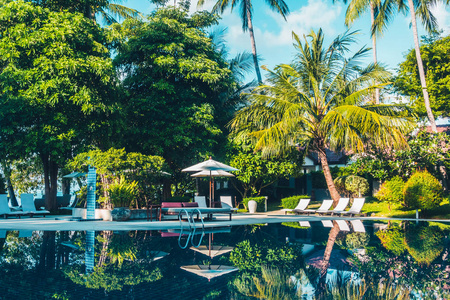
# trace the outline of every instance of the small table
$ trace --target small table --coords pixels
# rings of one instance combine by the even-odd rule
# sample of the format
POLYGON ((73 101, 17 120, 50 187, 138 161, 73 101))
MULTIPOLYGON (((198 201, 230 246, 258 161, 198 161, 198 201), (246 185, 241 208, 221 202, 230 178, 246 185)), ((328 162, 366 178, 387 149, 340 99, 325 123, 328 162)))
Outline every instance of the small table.
POLYGON ((160 221, 161 221, 161 205, 151 204, 153 205, 147 205, 147 221, 149 221, 149 212, 150 214, 150 221, 152 221, 153 213, 153 209, 157 210, 156 211, 156 219, 160 221))

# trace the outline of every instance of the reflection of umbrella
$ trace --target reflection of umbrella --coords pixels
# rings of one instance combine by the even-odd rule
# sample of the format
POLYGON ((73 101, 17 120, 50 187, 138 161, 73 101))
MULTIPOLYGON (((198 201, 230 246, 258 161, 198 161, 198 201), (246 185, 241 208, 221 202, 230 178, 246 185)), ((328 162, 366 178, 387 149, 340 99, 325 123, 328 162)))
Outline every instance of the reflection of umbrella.
POLYGON ((211 246, 210 250, 206 245, 202 245, 197 248, 193 247, 189 248, 196 251, 197 251, 212 258, 219 256, 232 251, 234 249, 233 247, 225 246, 211 246))
POLYGON ((181 266, 181 269, 195 274, 206 278, 207 278, 209 282, 212 278, 216 277, 233 272, 238 270, 238 268, 233 267, 229 266, 219 265, 189 265, 187 266, 181 266))
POLYGON ((149 255, 152 259, 152 261, 155 261, 164 257, 168 255, 169 253, 162 251, 149 251, 149 255))
MULTIPOLYGON (((194 171, 200 172, 196 174, 193 175, 198 175, 193 177, 205 177, 209 175, 210 179, 209 185, 210 193, 210 208, 212 205, 212 191, 213 189, 211 185, 212 183, 213 172, 217 170, 217 174, 221 171, 237 171, 238 169, 232 167, 214 160, 210 157, 210 159, 201 163, 192 166, 184 169, 181 171, 186 172, 196 172, 194 171), (200 175, 201 174, 205 174, 205 176, 200 175)), ((225 172, 226 174, 230 174, 230 175, 215 175, 218 176, 228 176, 232 175, 232 174, 225 172)))

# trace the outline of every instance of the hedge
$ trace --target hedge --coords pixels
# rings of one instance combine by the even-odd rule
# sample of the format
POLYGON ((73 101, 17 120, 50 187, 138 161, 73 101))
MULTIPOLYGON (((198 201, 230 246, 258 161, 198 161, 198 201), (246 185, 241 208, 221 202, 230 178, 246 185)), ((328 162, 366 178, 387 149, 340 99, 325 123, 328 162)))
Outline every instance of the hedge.
POLYGON ((264 212, 265 208, 265 196, 261 196, 259 197, 255 197, 245 198, 243 199, 243 203, 246 209, 248 210, 248 202, 251 200, 253 200, 257 202, 257 212, 264 212))
POLYGON ((302 199, 310 199, 310 196, 306 195, 296 195, 292 196, 281 199, 281 204, 283 208, 288 209, 295 209, 295 208, 298 204, 301 198, 302 199))

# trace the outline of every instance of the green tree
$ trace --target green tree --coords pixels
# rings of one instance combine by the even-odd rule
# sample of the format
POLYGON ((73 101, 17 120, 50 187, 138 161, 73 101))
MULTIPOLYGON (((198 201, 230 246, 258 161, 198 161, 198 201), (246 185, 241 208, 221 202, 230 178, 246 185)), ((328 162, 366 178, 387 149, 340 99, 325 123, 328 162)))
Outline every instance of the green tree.
POLYGON ((60 166, 64 165, 66 160, 89 144, 99 141, 101 136, 107 135, 110 130, 101 123, 111 115, 115 75, 109 53, 105 46, 106 36, 103 30, 79 14, 53 12, 22 1, 0 1, 0 100, 1 106, 0 117, 1 139, 8 152, 23 158, 35 154, 39 156, 43 164, 46 200, 46 209, 51 210, 56 208, 57 177, 60 166))
POLYGON ((418 171, 411 176, 405 184, 403 192, 404 198, 404 205, 405 207, 418 210, 418 209, 427 210, 438 207, 443 200, 442 193, 443 195, 443 189, 441 183, 434 177, 429 173, 425 171, 418 171))
POLYGON ((227 100, 229 91, 235 87, 235 83, 227 64, 215 49, 204 31, 210 26, 217 23, 217 17, 207 12, 196 13, 189 17, 185 11, 177 8, 161 8, 152 14, 147 21, 128 19, 121 25, 113 25, 118 39, 117 54, 115 62, 123 77, 123 85, 128 94, 124 99, 123 106, 126 113, 125 119, 127 128, 124 139, 118 142, 126 145, 127 150, 163 156, 171 169, 174 177, 179 180, 186 177, 180 170, 217 149, 223 149, 226 142, 222 129, 228 120, 223 120, 221 115, 230 115, 227 100))
POLYGON ((317 33, 311 32, 303 43, 294 33, 295 45, 299 52, 294 63, 277 66, 275 70, 270 72, 266 85, 261 85, 249 96, 251 104, 239 111, 231 125, 238 138, 251 136, 256 144, 255 149, 262 150, 263 156, 267 156, 282 153, 298 145, 318 154, 329 190, 335 206, 340 197, 335 187, 327 159, 326 148, 336 151, 344 149, 355 152, 363 152, 367 141, 371 141, 380 147, 392 147, 397 148, 406 147, 405 132, 411 128, 412 122, 405 114, 399 112, 401 107, 393 105, 364 105, 364 97, 381 85, 373 85, 373 82, 386 82, 390 74, 377 65, 370 65, 365 68, 358 68, 358 59, 368 51, 365 47, 349 58, 344 58, 349 46, 354 40, 354 32, 338 36, 328 48, 323 45, 324 37, 321 29, 317 33))
POLYGON ((71 0, 28 0, 29 2, 33 2, 42 7, 55 11, 61 11, 66 10, 73 13, 80 12, 87 18, 95 20, 96 15, 100 15, 105 23, 109 25, 117 22, 117 18, 135 18, 141 15, 137 10, 129 8, 120 4, 122 0, 79 0, 75 1, 71 0))
POLYGON ((272 184, 282 178, 288 178, 297 174, 301 166, 298 166, 293 157, 273 158, 263 158, 261 152, 254 153, 251 151, 245 151, 243 150, 233 156, 229 164, 239 170, 234 172, 235 175, 238 182, 231 182, 244 199, 249 196, 260 196, 262 189, 272 184))
MULTIPOLYGON (((424 65, 427 71, 426 76, 427 89, 429 93, 431 109, 436 116, 446 116, 450 115, 450 59, 448 54, 450 50, 450 37, 446 37, 427 44, 423 44, 420 49, 424 65)), ((415 51, 411 50, 407 55, 405 61, 400 64, 399 71, 394 83, 397 90, 401 93, 409 96, 417 112, 421 116, 426 116, 426 110, 424 106, 424 102, 421 83, 419 75, 417 71, 417 61, 415 57, 415 51)))
MULTIPOLYGON (((253 26, 253 7, 252 0, 214 0, 218 2, 216 2, 213 8, 213 12, 222 14, 231 4, 231 10, 235 8, 236 5, 240 5, 240 15, 242 22, 242 27, 244 32, 248 30, 250 35, 251 44, 254 64, 257 76, 258 83, 262 83, 261 71, 260 72, 255 40, 253 26)), ((286 21, 286 17, 289 13, 289 9, 287 5, 284 0, 265 0, 271 10, 278 12, 286 21)), ((204 4, 206 0, 198 0, 198 6, 200 7, 204 4)))

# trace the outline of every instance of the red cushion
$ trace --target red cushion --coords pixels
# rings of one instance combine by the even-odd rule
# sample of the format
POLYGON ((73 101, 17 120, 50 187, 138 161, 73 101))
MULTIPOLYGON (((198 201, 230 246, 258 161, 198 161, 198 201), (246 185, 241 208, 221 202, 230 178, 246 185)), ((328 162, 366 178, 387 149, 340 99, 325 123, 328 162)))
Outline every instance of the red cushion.
POLYGON ((182 207, 182 202, 162 202, 161 207, 164 208, 177 208, 182 207))
POLYGON ((196 202, 188 203, 190 202, 185 202, 181 204, 184 206, 182 207, 198 207, 198 203, 196 202))

